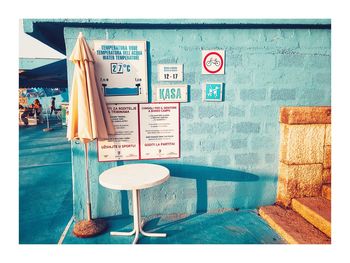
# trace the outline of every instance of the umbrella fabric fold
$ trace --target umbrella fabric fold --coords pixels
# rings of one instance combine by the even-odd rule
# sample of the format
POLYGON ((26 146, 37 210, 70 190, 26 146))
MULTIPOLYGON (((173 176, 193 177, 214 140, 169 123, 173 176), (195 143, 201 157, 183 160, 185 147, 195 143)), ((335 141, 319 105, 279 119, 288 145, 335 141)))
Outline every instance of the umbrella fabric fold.
POLYGON ((69 59, 75 64, 69 108, 70 116, 67 128, 67 137, 69 140, 78 139, 84 143, 86 143, 95 139, 107 139, 109 134, 116 134, 105 101, 104 96, 101 89, 97 87, 97 84, 94 67, 94 59, 91 51, 83 35, 80 33, 73 51, 69 59))

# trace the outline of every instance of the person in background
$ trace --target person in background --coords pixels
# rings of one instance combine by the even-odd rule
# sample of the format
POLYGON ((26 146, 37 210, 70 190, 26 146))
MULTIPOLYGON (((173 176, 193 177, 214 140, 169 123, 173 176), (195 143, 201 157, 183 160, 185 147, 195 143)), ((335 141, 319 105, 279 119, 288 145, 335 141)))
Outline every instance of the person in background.
POLYGON ((39 122, 43 123, 43 120, 40 114, 42 111, 42 105, 41 105, 39 100, 37 99, 33 102, 35 103, 30 104, 29 107, 24 107, 24 110, 22 114, 21 115, 21 119, 27 128, 29 122, 28 119, 28 118, 36 116, 39 120, 39 122))
POLYGON ((41 105, 39 100, 37 99, 35 99, 33 106, 34 109, 38 117, 41 113, 42 111, 42 105, 41 105))
POLYGON ((43 123, 43 118, 41 114, 42 112, 42 105, 40 103, 39 99, 35 99, 33 106, 34 111, 35 110, 37 118, 38 118, 40 123, 43 123))
POLYGON ((29 106, 31 107, 23 107, 24 110, 22 114, 21 115, 21 119, 25 125, 26 128, 28 125, 28 120, 29 116, 33 116, 34 115, 32 107, 33 107, 33 103, 32 105, 29 106))
POLYGON ((51 107, 50 115, 51 117, 52 113, 56 111, 55 102, 55 97, 52 97, 51 102, 51 107))

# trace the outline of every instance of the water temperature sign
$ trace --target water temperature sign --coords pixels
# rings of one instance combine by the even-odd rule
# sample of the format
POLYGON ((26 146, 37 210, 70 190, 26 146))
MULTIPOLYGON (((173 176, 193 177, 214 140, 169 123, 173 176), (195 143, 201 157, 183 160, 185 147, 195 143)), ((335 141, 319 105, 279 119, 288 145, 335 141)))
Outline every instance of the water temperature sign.
POLYGON ((111 74, 123 74, 125 72, 130 72, 131 70, 131 65, 120 63, 111 63, 111 74))
POLYGON ((224 68, 225 50, 202 50, 202 74, 224 74, 224 68))
POLYGON ((146 41, 125 41, 103 40, 95 40, 94 45, 95 68, 98 85, 102 90, 107 103, 133 103, 148 102, 147 71, 147 56, 146 41))

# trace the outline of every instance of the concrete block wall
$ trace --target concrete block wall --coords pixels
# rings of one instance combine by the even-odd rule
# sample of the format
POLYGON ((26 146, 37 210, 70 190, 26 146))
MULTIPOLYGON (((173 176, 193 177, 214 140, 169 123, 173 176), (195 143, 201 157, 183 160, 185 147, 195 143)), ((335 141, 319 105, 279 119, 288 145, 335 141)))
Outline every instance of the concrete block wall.
POLYGON ((277 202, 285 206, 290 206, 292 198, 305 197, 321 196, 322 185, 331 181, 331 107, 282 107, 280 114, 281 127, 280 134, 280 159, 278 185, 277 202))
MULTIPOLYGON (((171 171, 171 178, 165 184, 142 191, 142 208, 143 214, 193 213, 224 208, 253 208, 274 203, 276 199, 279 156, 279 108, 286 105, 299 106, 331 105, 330 81, 331 77, 331 30, 322 28, 279 27, 265 28, 256 27, 235 28, 231 26, 202 27, 192 24, 173 29, 155 25, 146 27, 129 25, 119 28, 80 28, 68 27, 63 30, 68 57, 70 55, 80 30, 93 47, 93 40, 109 39, 124 40, 146 40, 148 44, 148 68, 149 88, 158 83, 157 78, 157 64, 170 63, 184 64, 184 83, 190 86, 190 102, 181 104, 181 158, 177 160, 167 160, 151 161, 167 166, 171 171), (225 49, 225 75, 201 75, 201 51, 207 49, 225 49), (225 82, 223 102, 202 102, 201 84, 206 81, 225 82)), ((130 193, 106 190, 98 184, 98 175, 103 171, 114 166, 132 162, 97 163, 96 142, 90 144, 90 167, 93 216, 107 216, 132 213, 130 193)), ((72 152, 74 191, 74 213, 77 218, 83 218, 85 206, 83 145, 72 143, 72 152)), ((73 65, 68 61, 68 79, 70 84, 73 74, 73 65)))

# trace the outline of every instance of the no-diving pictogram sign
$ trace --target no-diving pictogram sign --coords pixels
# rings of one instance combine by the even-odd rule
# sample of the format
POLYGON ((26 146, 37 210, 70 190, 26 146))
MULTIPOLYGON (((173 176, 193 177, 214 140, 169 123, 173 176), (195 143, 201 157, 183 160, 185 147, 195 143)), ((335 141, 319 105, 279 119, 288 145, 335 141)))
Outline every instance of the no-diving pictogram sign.
POLYGON ((202 50, 202 74, 224 74, 224 63, 225 51, 223 50, 202 50))

